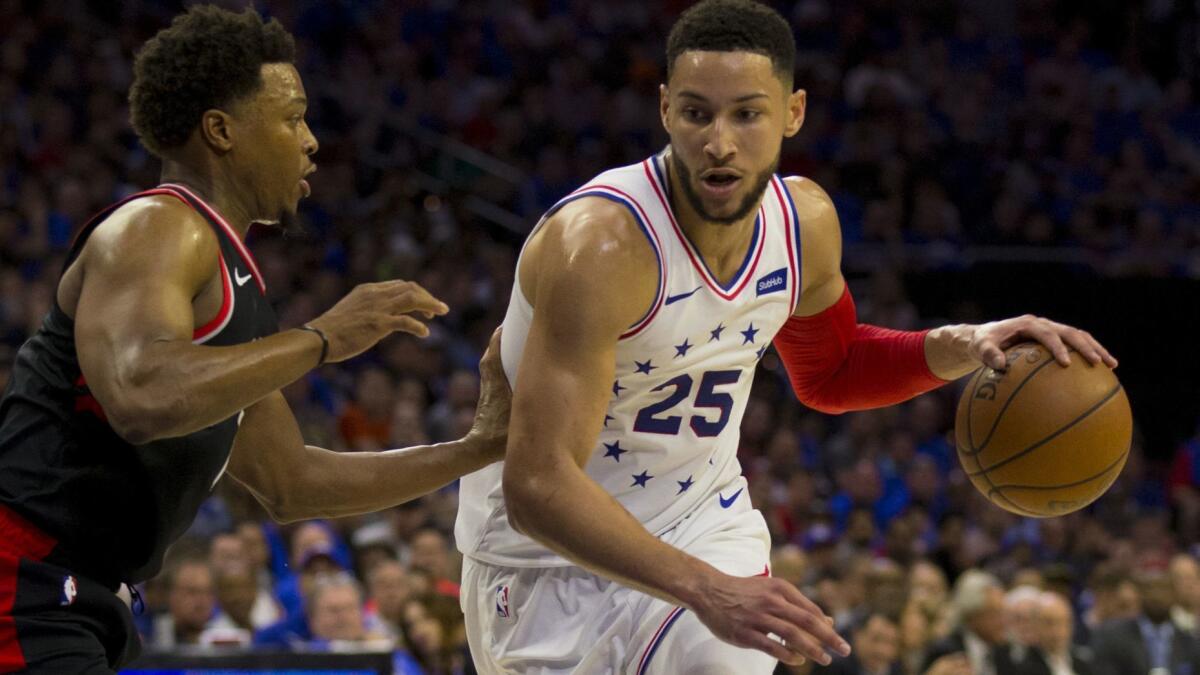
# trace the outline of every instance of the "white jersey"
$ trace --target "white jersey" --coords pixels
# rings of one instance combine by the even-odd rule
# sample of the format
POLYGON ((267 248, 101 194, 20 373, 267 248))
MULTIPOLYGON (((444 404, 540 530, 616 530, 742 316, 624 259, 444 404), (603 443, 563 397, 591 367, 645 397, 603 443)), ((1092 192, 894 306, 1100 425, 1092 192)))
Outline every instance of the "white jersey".
MULTIPOLYGON (((661 155, 633 165, 606 171, 556 204, 549 213, 574 200, 586 197, 609 199, 628 208, 652 245, 659 263, 659 288, 651 309, 620 338, 616 351, 616 375, 603 428, 584 470, 656 536, 669 530, 706 499, 717 498, 727 509, 742 494, 720 492, 742 473, 737 457, 740 425, 758 361, 796 306, 800 274, 799 231, 795 207, 780 177, 773 177, 765 190, 748 250, 737 273, 728 284, 718 283, 679 225, 669 205, 665 166, 661 155)), ((455 538, 462 554, 494 565, 539 567, 567 565, 571 563, 509 526, 501 485, 503 463, 496 463, 462 478, 455 538)), ((502 363, 509 381, 515 385, 517 370, 534 312, 517 280, 503 325, 502 363)))

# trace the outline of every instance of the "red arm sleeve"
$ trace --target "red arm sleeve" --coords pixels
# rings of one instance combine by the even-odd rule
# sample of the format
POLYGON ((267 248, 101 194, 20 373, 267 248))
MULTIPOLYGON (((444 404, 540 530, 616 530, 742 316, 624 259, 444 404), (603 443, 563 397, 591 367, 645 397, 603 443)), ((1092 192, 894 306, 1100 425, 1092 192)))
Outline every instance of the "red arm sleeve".
POLYGON ((819 314, 808 317, 790 317, 774 340, 774 345, 786 369, 794 391, 801 402, 819 411, 834 414, 893 405, 946 384, 929 370, 924 351, 925 331, 905 332, 856 323, 856 309, 848 287, 837 303, 819 314))

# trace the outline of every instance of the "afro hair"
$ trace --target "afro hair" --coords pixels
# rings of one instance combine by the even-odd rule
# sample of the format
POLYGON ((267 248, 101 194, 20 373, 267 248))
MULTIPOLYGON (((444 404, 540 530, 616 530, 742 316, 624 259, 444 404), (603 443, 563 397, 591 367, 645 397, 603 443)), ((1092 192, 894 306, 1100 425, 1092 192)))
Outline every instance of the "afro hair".
POLYGON ((222 108, 257 91, 262 86, 261 65, 271 63, 291 63, 296 55, 293 37, 274 19, 266 22, 252 9, 237 13, 212 6, 193 6, 146 43, 135 57, 134 79, 129 96, 132 126, 147 149, 156 155, 185 144, 206 110, 222 108))

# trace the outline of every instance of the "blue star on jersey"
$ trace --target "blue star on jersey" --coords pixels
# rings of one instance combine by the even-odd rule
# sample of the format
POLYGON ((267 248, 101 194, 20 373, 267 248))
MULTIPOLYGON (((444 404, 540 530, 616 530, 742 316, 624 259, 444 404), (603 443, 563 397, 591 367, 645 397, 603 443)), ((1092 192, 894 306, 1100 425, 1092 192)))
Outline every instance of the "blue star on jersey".
POLYGON ((687 352, 693 345, 689 344, 687 337, 684 341, 681 345, 675 345, 676 352, 675 358, 686 356, 687 352))
POLYGON ((717 328, 716 328, 710 332, 710 342, 715 340, 718 341, 720 340, 721 334, 725 328, 723 324, 724 323, 720 323, 717 328))
POLYGON ((649 472, 644 470, 641 474, 636 475, 632 475, 633 482, 630 487, 639 486, 645 488, 648 481, 655 477, 647 473, 649 472))
POLYGON ((694 483, 693 478, 690 474, 685 481, 676 481, 679 486, 679 491, 677 494, 677 496, 686 492, 694 483))
POLYGON ((764 344, 756 353, 756 359, 761 359, 762 357, 765 353, 768 347, 764 344))
POLYGON ((609 414, 606 414, 604 420, 604 427, 607 428, 609 421, 615 419, 615 417, 609 414))
POLYGON ((610 457, 619 463, 620 459, 620 455, 630 451, 620 448, 619 440, 612 443, 605 443, 603 444, 607 450, 604 457, 610 457))
POLYGON ((621 391, 627 389, 627 387, 623 387, 619 384, 619 380, 614 382, 612 391, 614 396, 619 396, 621 391))
POLYGON ((755 336, 759 330, 755 328, 751 321, 747 330, 739 332, 743 335, 744 339, 743 344, 755 343, 755 336))
POLYGON ((640 362, 635 360, 636 368, 636 372, 645 374, 649 375, 652 371, 658 367, 652 365, 652 360, 648 360, 645 362, 640 362))

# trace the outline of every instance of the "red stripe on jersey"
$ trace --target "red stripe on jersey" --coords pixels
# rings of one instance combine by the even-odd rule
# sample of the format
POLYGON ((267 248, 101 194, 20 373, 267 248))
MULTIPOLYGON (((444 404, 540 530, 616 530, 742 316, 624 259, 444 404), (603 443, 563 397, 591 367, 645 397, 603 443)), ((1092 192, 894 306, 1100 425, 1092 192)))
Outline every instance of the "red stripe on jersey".
POLYGON ((223 294, 221 307, 216 316, 199 328, 195 329, 193 333, 193 341, 201 341, 210 337, 227 323, 232 309, 233 290, 230 277, 222 255, 218 251, 218 257, 223 294))
POLYGON ((785 238, 787 242, 789 262, 792 280, 791 291, 791 312, 794 312, 797 305, 799 289, 801 280, 798 275, 798 264, 795 252, 799 246, 798 241, 793 248, 793 238, 792 215, 781 189, 786 190, 786 186, 780 178, 776 177, 771 181, 784 218, 785 238))
POLYGON ((760 204, 760 223, 756 224, 759 229, 757 249, 752 262, 744 271, 744 276, 738 286, 730 292, 726 293, 712 276, 703 263, 697 257, 697 253, 693 252, 691 243, 687 238, 676 220, 663 192, 654 176, 654 172, 651 166, 651 158, 643 161, 643 166, 646 176, 667 215, 670 222, 693 266, 712 291, 725 300, 731 300, 738 296, 745 287, 752 276, 763 251, 766 234, 766 224, 762 214, 760 204))
POLYGON ((194 199, 203 209, 210 218, 216 222, 225 232, 234 245, 241 257, 250 269, 250 271, 261 291, 265 294, 265 283, 261 273, 253 257, 237 233, 221 214, 187 187, 177 183, 165 183, 159 187, 180 191, 194 199))
POLYGON ((55 539, 42 532, 22 517, 0 504, 0 672, 10 672, 24 669, 27 665, 19 641, 14 618, 12 613, 16 597, 19 566, 21 558, 41 560, 51 552, 57 543, 55 539))
POLYGON ((74 249, 80 236, 89 229, 89 226, 100 217, 111 213, 120 207, 136 199, 149 196, 162 195, 167 195, 179 200, 190 207, 192 205, 187 200, 174 191, 161 188, 154 188, 148 190, 139 192, 129 195, 124 198, 94 214, 85 221, 83 225, 73 238, 71 244, 70 249, 74 249))

